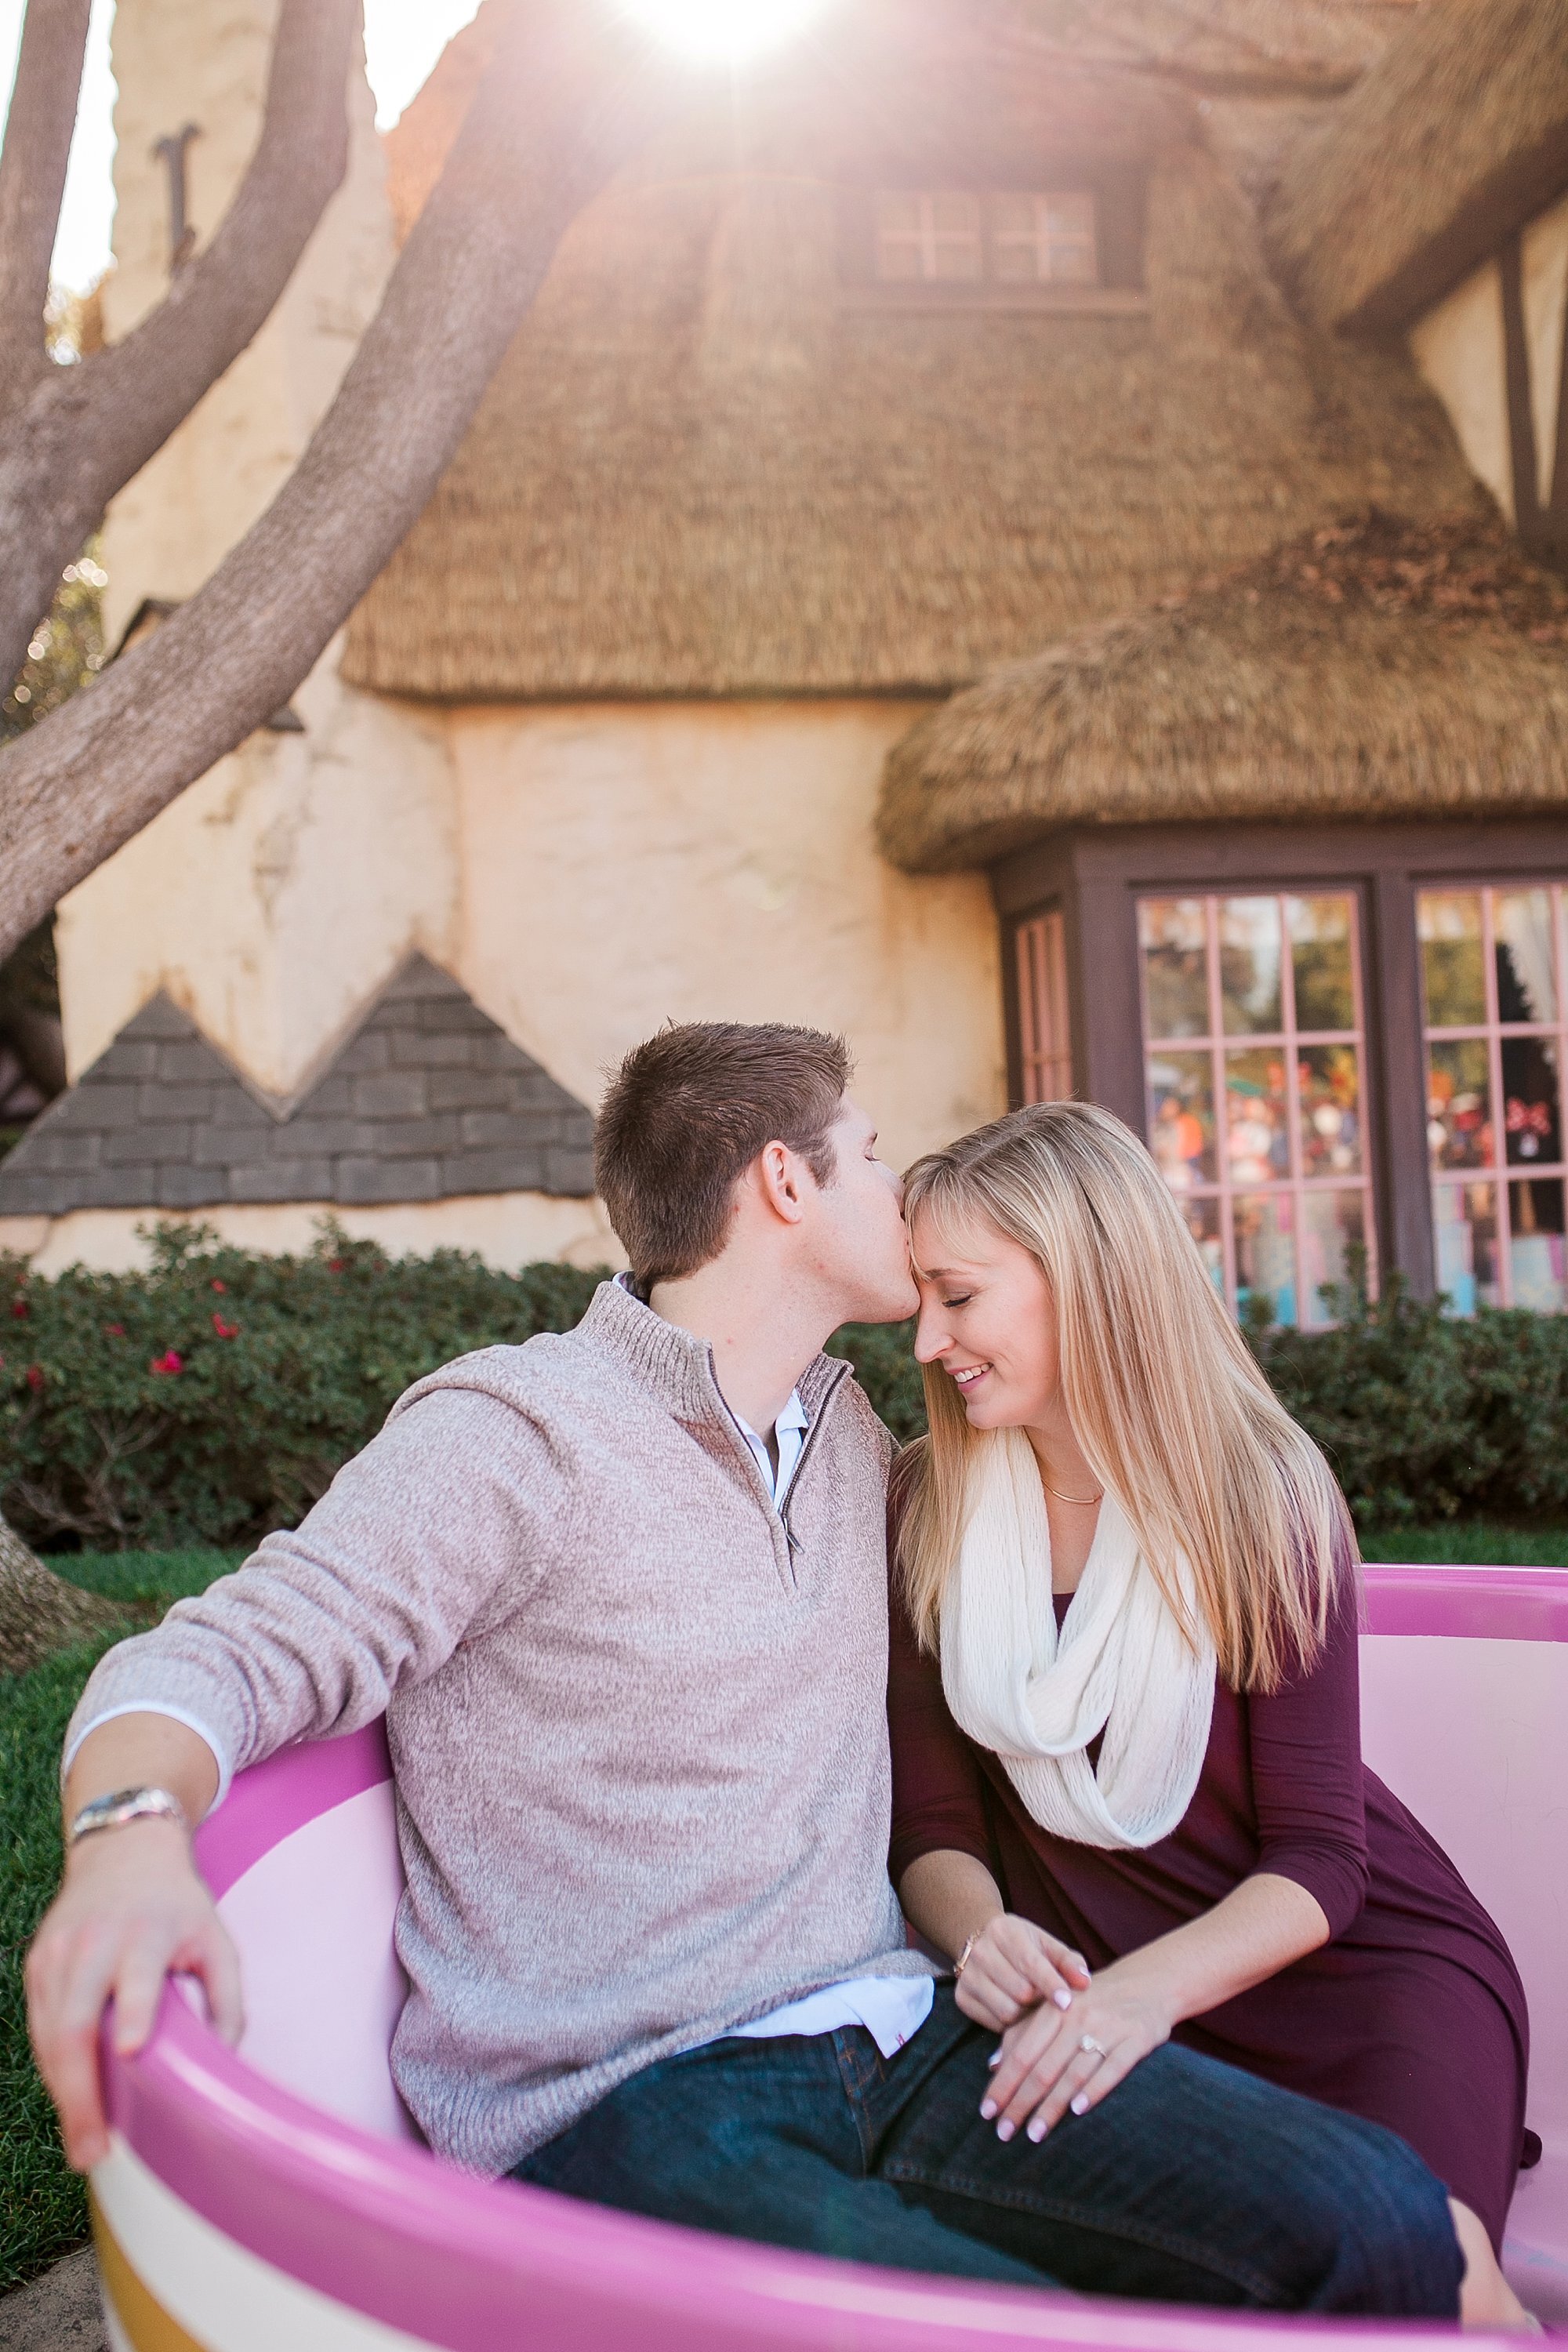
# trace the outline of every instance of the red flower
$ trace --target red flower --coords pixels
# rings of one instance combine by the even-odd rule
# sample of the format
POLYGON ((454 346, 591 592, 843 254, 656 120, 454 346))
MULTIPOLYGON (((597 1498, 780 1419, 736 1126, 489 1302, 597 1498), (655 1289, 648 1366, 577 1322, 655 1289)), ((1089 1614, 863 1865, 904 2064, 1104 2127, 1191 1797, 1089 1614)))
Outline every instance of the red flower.
POLYGON ((169 1349, 160 1357, 151 1359, 149 1369, 153 1374, 180 1374, 184 1369, 184 1360, 176 1350, 169 1349))
POLYGON ((19 1297, 14 1299, 11 1311, 16 1319, 26 1319, 30 1313, 30 1307, 26 1299, 19 1297))
POLYGON ((341 1274, 344 1269, 344 1261, 339 1257, 328 1261, 328 1270, 335 1274, 341 1274))
POLYGON ((221 1313, 215 1312, 211 1318, 215 1332, 222 1339, 231 1339, 238 1336, 238 1327, 226 1322, 221 1313))
POLYGON ((110 1323, 104 1328, 108 1336, 121 1337, 125 1336, 124 1327, 119 1323, 110 1323))
POLYGON ((29 1366, 26 1374, 27 1384, 36 1393, 41 1391, 45 1383, 45 1376, 42 1367, 35 1363, 29 1366))
POLYGON ((221 1294, 226 1291, 226 1284, 219 1278, 213 1278, 210 1286, 213 1292, 221 1294))

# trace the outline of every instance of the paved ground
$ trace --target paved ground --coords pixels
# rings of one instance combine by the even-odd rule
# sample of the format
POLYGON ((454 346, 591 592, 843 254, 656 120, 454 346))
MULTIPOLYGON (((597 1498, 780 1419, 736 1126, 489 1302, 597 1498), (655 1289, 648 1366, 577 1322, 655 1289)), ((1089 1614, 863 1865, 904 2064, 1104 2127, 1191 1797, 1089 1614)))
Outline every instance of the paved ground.
POLYGON ((91 2250, 84 2248, 17 2293, 0 2298, 0 2352, 108 2352, 99 2303, 97 2274, 91 2250))

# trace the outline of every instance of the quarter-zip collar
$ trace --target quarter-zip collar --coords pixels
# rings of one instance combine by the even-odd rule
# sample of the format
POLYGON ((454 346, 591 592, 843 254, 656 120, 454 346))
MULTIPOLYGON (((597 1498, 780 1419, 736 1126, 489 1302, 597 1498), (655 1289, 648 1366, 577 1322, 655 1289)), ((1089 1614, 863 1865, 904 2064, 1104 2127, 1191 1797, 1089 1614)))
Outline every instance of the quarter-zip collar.
MULTIPOLYGON (((621 1362, 678 1417, 696 1421, 722 1420, 732 1431, 750 1461, 750 1450, 718 1383, 710 1343, 665 1320, 635 1297, 623 1283, 612 1281, 600 1285, 578 1329, 582 1336, 621 1362)), ((805 1369, 795 1384, 810 1425, 795 1475, 797 1480, 820 1423, 822 1408, 851 1368, 841 1360, 818 1353, 805 1369)))

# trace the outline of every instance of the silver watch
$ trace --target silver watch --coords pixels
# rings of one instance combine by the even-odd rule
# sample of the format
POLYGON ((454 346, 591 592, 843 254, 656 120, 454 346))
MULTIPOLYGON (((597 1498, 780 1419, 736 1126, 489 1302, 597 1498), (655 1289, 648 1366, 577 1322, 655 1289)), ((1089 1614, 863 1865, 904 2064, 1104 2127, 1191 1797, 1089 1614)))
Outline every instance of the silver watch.
POLYGON ((144 1786, 126 1789, 92 1800, 79 1810, 68 1826, 65 1841, 68 1851, 82 1839, 98 1832, 117 1827, 143 1817, 169 1818, 188 1832, 190 1826, 184 1808, 172 1793, 162 1788, 144 1786))

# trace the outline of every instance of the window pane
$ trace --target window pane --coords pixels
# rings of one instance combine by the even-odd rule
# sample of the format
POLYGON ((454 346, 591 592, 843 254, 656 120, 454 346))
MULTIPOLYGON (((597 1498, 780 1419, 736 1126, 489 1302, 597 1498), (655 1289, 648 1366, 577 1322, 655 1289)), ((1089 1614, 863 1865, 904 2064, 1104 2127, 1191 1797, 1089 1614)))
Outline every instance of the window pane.
POLYGON ((970 194, 952 192, 939 192, 932 197, 932 211, 935 228, 939 235, 954 234, 978 237, 980 216, 978 198, 970 194))
POLYGON ((1099 279, 1094 196, 1087 194, 1059 194, 1047 196, 1044 202, 1047 267, 1040 273, 1055 283, 1094 283, 1099 279))
POLYGON ((1500 1046, 1506 1155, 1511 1163, 1557 1163, 1562 1158, 1558 1048, 1554 1040, 1534 1037, 1503 1037, 1500 1046))
POLYGON ((1331 1309, 1321 1295, 1325 1286, 1346 1286, 1352 1277, 1351 1251, 1365 1247, 1364 1199, 1360 1190, 1303 1192, 1300 1199, 1302 1276, 1301 1323, 1305 1328, 1325 1328, 1334 1320, 1331 1309))
POLYGON ((1354 1045, 1313 1045, 1299 1049, 1298 1070, 1301 1113, 1302 1172, 1310 1177, 1359 1173, 1362 1168, 1360 1056, 1354 1045))
POLYGON ((1290 1171, 1284 1055, 1280 1048, 1230 1052, 1226 1056, 1226 1160, 1230 1181, 1240 1188, 1289 1178, 1290 1171))
POLYGON ((1140 940, 1143 957, 1150 1041, 1206 1035, 1209 1030, 1205 909, 1202 899, 1145 900, 1139 905, 1140 940))
POLYGON ((1479 1024, 1486 1020, 1480 893, 1421 893, 1418 898, 1418 931, 1421 942, 1427 1026, 1436 1028, 1479 1024))
POLYGON ((1224 898, 1219 908, 1220 966, 1223 1023, 1227 1034, 1279 1031, 1282 1025, 1280 990, 1280 911, 1279 899, 1272 897, 1224 898))
POLYGON ((1488 1052, 1484 1039, 1431 1043, 1428 1047, 1428 1144, 1434 1168, 1479 1168, 1491 1165, 1493 1150, 1488 1052))
POLYGON ((997 235, 1013 238, 1023 237, 1032 242, 1036 234, 1036 200, 1033 194, 1026 193, 1001 193, 994 198, 994 224, 997 235))
POLYGON ((1214 1182, 1217 1176, 1211 1057, 1207 1052, 1161 1053, 1151 1057, 1149 1067, 1152 1150, 1168 1183, 1178 1196, 1187 1193, 1194 1184, 1214 1182))
POLYGON ((1494 901, 1495 948, 1500 1020, 1504 1023, 1550 1023, 1557 1020, 1557 990, 1555 982, 1552 894, 1546 889, 1497 893, 1494 901))
POLYGON ((1297 1027, 1303 1031, 1350 1031, 1356 1026, 1351 931, 1355 902, 1348 896, 1287 898, 1286 912, 1292 950, 1297 1027))
POLYGON ((1223 1246, 1221 1235, 1221 1204, 1217 1197, 1212 1196, 1187 1197, 1182 1203, 1183 1216, 1197 1245, 1215 1287, 1223 1297, 1226 1286, 1223 1246))
POLYGON ((998 236, 994 245, 994 275, 999 281, 1009 283, 1038 283, 1040 279, 1039 252, 1032 234, 1027 239, 1005 239, 998 236))
POLYGON ((1238 1307, 1243 1310, 1255 1295, 1267 1300, 1273 1321, 1292 1326, 1297 1320, 1295 1252, 1293 1235, 1293 1196, 1283 1193, 1236 1199, 1233 1210, 1238 1307))
POLYGON ((1515 1183, 1510 1186, 1510 1257, 1514 1305, 1543 1312, 1561 1312, 1568 1302, 1565 1287, 1563 1192, 1561 1181, 1537 1181, 1515 1183))
POLYGON ((921 201, 919 194, 907 192, 881 192, 876 197, 876 215, 879 233, 884 235, 892 234, 918 237, 921 227, 921 201))
POLYGON ((1478 1306, 1497 1304, 1500 1297, 1496 1218, 1493 1188, 1489 1183, 1468 1185, 1439 1185, 1434 1188, 1435 1229, 1437 1288, 1447 1297, 1452 1312, 1464 1316, 1473 1315, 1478 1306))
POLYGON ((878 262, 879 278, 885 282, 910 282, 923 279, 925 268, 922 247, 918 240, 900 240, 887 236, 879 242, 878 262))

